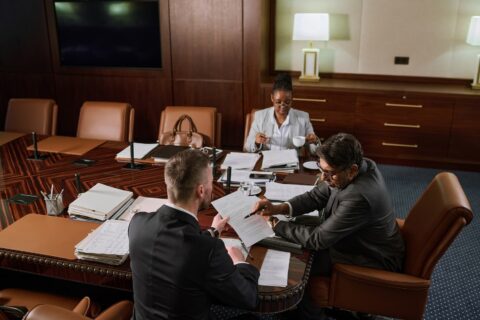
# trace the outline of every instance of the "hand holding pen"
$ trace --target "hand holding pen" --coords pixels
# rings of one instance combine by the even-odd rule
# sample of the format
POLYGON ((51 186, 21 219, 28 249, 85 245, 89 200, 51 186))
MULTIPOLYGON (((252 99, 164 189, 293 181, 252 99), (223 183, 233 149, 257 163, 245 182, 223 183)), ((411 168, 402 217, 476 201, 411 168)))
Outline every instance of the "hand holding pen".
POLYGON ((260 199, 254 206, 251 212, 244 217, 245 219, 259 213, 260 215, 264 216, 268 216, 272 215, 272 211, 273 207, 272 203, 269 200, 265 199, 260 199))

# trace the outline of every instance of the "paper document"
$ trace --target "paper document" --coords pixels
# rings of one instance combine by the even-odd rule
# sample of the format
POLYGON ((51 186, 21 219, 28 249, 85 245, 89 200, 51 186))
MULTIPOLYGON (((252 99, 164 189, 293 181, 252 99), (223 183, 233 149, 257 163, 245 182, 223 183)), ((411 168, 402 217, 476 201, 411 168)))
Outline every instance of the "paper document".
MULTIPOLYGON (((138 159, 139 160, 143 159, 154 149, 159 145, 156 143, 149 144, 141 143, 135 143, 134 141, 134 159, 138 159)), ((130 146, 128 146, 128 147, 124 149, 116 155, 116 158, 126 158, 130 159, 131 155, 130 154, 130 146)))
POLYGON ((230 152, 226 157, 221 166, 221 169, 226 169, 230 166, 232 169, 236 169, 253 170, 254 167, 260 156, 255 153, 248 153, 230 152))
POLYGON ((270 226, 260 215, 256 214, 249 217, 245 218, 251 212, 254 205, 259 199, 257 197, 244 195, 241 191, 236 191, 212 202, 213 207, 220 213, 222 217, 230 217, 228 224, 235 230, 239 237, 247 247, 249 247, 264 238, 273 235, 274 233, 270 226))
MULTIPOLYGON (((241 182, 253 182, 258 185, 263 185, 267 182, 274 181, 276 177, 275 174, 271 172, 252 171, 233 169, 231 172, 231 185, 240 185, 241 182), (251 174, 256 175, 260 175, 265 177, 263 178, 250 178, 251 174)), ((219 179, 219 182, 223 183, 227 183, 227 172, 225 171, 219 179)))
POLYGON ((80 259, 89 260, 117 265, 123 263, 128 255, 129 251, 128 230, 129 223, 127 221, 107 220, 79 243, 75 247, 75 255, 80 259))
POLYGON ((246 259, 250 250, 250 247, 243 247, 240 239, 232 238, 221 238, 221 239, 224 243, 226 247, 236 247, 240 249, 246 259))
POLYGON ((168 202, 168 200, 164 199, 148 197, 139 196, 121 216, 117 218, 119 220, 130 221, 134 214, 138 212, 154 212, 158 210, 161 206, 168 202))
POLYGON ((294 149, 287 149, 285 150, 270 150, 262 151, 263 159, 261 168, 264 169, 268 168, 285 166, 286 167, 298 167, 299 161, 297 151, 294 149))
POLYGON ((275 250, 269 249, 266 254, 260 270, 260 276, 258 281, 258 285, 267 286, 286 287, 288 283, 288 275, 290 259, 290 252, 279 251, 275 250))
POLYGON ((265 186, 266 191, 264 196, 269 200, 286 201, 296 196, 312 190, 315 186, 302 185, 290 184, 282 184, 274 182, 267 182, 265 186))

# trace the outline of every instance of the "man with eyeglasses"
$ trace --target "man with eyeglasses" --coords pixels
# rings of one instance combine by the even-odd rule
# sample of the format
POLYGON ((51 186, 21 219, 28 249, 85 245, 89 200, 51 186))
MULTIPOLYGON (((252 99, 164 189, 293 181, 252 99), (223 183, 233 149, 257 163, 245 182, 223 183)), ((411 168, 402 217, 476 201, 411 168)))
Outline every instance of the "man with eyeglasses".
MULTIPOLYGON (((321 223, 316 226, 309 226, 282 221, 270 218, 275 234, 300 244, 304 247, 317 251, 312 270, 312 275, 329 276, 331 272, 333 263, 342 263, 369 267, 393 271, 401 271, 404 257, 404 243, 394 215, 392 202, 383 178, 374 161, 363 157, 362 146, 353 135, 340 133, 329 138, 317 150, 322 182, 310 191, 295 197, 282 204, 273 205, 266 199, 260 200, 255 206, 254 210, 261 209, 261 214, 266 216, 277 215, 297 216, 317 210, 321 213, 321 223)), ((307 296, 304 303, 310 306, 307 296)))

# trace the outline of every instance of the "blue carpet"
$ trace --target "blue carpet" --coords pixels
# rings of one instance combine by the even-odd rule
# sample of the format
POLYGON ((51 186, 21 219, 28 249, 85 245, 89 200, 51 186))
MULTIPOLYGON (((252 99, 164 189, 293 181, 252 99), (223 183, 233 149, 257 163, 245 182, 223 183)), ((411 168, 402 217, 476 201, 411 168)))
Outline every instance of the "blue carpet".
MULTIPOLYGON (((436 266, 432 276, 432 283, 429 293, 429 297, 425 314, 425 319, 480 319, 480 221, 476 214, 480 212, 480 172, 451 171, 457 176, 471 205, 475 217, 470 224, 464 228, 457 238, 436 266)), ((381 171, 391 194, 397 217, 404 218, 417 199, 435 175, 443 170, 387 165, 378 165, 381 171)))

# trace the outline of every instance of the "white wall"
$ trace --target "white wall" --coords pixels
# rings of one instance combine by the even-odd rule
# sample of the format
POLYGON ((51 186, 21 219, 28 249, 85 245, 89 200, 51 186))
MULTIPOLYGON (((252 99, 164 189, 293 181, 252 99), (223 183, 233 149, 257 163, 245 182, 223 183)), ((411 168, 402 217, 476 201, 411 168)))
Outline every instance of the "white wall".
POLYGON ((301 70, 303 59, 301 49, 308 46, 308 41, 292 41, 293 14, 303 12, 325 12, 331 15, 331 40, 327 42, 314 42, 314 46, 322 49, 320 55, 320 72, 402 75, 468 79, 473 77, 477 54, 480 54, 480 47, 469 46, 465 41, 471 16, 480 14, 480 0, 277 0, 276 15, 276 70, 301 70), (407 56, 411 59, 408 65, 394 65, 394 56, 407 56))

